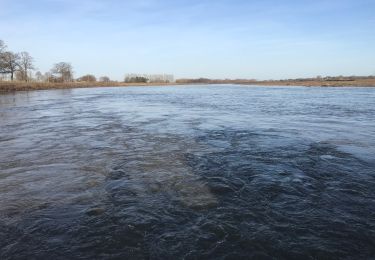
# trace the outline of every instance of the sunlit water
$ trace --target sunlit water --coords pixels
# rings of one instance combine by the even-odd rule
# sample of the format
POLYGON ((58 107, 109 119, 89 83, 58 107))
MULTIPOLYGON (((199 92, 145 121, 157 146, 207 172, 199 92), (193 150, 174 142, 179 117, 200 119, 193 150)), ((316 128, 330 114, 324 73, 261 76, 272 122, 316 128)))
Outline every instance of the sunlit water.
POLYGON ((0 258, 69 259, 117 258, 124 259, 185 259, 208 258, 215 259, 272 258, 285 259, 370 258, 375 256, 375 88, 321 88, 222 86, 173 87, 102 88, 22 92, 0 96, 0 258))

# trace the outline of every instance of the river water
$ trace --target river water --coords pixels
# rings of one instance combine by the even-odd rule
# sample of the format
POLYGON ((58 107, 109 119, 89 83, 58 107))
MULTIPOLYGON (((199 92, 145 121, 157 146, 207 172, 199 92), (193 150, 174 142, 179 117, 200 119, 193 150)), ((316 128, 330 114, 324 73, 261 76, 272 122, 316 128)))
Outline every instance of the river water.
POLYGON ((99 88, 22 92, 0 95, 0 259, 249 259, 364 259, 375 257, 375 88, 331 88, 218 86, 99 88))

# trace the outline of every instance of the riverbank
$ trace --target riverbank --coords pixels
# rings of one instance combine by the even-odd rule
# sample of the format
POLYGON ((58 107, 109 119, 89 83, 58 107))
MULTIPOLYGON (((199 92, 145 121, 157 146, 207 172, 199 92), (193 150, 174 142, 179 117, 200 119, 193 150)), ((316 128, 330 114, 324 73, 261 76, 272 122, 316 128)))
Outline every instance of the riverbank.
MULTIPOLYGON (((296 80, 284 80, 266 81, 262 81, 252 82, 251 84, 265 86, 295 86, 318 87, 375 87, 375 79, 357 79, 353 80, 300 80, 302 81, 296 80)), ((242 84, 248 84, 250 83, 239 83, 242 84)))
POLYGON ((0 81, 0 93, 19 91, 41 90, 54 89, 88 88, 95 87, 118 87, 141 86, 157 86, 186 85, 209 84, 227 84, 248 85, 271 86, 295 86, 318 87, 375 87, 375 79, 358 79, 356 80, 300 80, 285 80, 265 81, 243 80, 211 80, 208 82, 203 82, 195 81, 197 82, 178 81, 175 83, 135 83, 113 82, 78 82, 56 83, 34 82, 18 82, 0 81))
POLYGON ((180 79, 176 81, 180 84, 227 84, 248 85, 271 86, 294 86, 317 87, 375 87, 375 78, 356 78, 352 79, 349 77, 342 79, 337 78, 323 79, 299 79, 277 80, 267 80, 263 81, 253 80, 240 79, 234 80, 207 79, 203 78, 199 79, 180 79))
POLYGON ((115 87, 144 86, 156 86, 175 85, 179 85, 175 83, 135 83, 113 82, 75 82, 57 83, 35 82, 18 82, 0 81, 0 93, 19 91, 41 90, 54 89, 62 89, 81 88, 104 87, 115 87))

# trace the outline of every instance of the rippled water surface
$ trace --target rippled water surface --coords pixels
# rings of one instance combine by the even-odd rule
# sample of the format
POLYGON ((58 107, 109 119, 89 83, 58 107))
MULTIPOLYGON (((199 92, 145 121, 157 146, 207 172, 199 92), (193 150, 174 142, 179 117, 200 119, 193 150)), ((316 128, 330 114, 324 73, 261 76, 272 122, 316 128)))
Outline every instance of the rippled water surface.
POLYGON ((326 88, 219 86, 153 87, 103 88, 39 91, 0 95, 0 259, 26 258, 43 259, 92 259, 96 258, 143 259, 242 259, 246 258, 267 259, 369 259, 375 256, 375 88, 326 88))

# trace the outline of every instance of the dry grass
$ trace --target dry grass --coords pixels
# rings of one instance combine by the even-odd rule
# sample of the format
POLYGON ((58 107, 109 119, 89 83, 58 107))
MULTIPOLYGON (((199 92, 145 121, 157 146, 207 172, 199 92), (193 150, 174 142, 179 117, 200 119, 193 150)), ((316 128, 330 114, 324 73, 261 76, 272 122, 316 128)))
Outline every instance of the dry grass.
MULTIPOLYGON (((184 82, 172 83, 134 83, 112 82, 82 82, 60 83, 25 82, 18 82, 0 81, 0 92, 28 91, 33 90, 60 89, 80 88, 103 87, 118 87, 141 86, 154 86, 177 85, 182 85, 195 84, 193 83, 184 82)), ((225 81, 222 82, 218 81, 214 81, 206 84, 237 84, 250 85, 273 86, 297 86, 320 87, 375 87, 375 79, 357 79, 350 81, 323 81, 317 80, 295 81, 297 80, 289 81, 285 80, 277 81, 256 81, 250 80, 248 81, 244 80, 231 82, 225 81)))
MULTIPOLYGON (((357 79, 355 80, 341 80, 333 81, 317 80, 295 81, 287 81, 289 80, 283 81, 284 80, 278 81, 266 81, 250 82, 247 84, 257 85, 268 86, 296 86, 319 87, 375 87, 375 79, 357 79)), ((246 84, 248 83, 240 83, 242 84, 246 84)))
POLYGON ((348 80, 322 80, 310 79, 278 80, 273 80, 261 81, 241 79, 235 80, 231 80, 209 79, 202 78, 200 79, 181 79, 176 81, 183 84, 230 84, 249 85, 272 86, 296 86, 319 87, 375 87, 375 79, 368 78, 366 79, 360 79, 360 78, 348 80))
POLYGON ((13 81, 15 82, 5 81, 0 81, 0 92, 26 91, 33 90, 61 89, 80 88, 104 87, 115 87, 119 86, 123 87, 136 86, 152 86, 171 85, 175 84, 157 83, 133 83, 111 82, 80 82, 58 83, 32 82, 21 82, 13 81))

